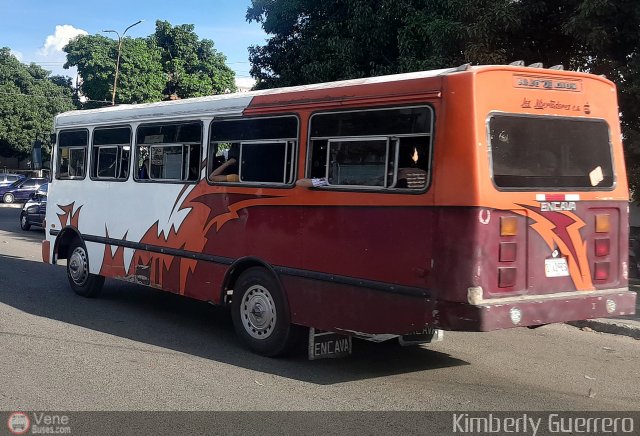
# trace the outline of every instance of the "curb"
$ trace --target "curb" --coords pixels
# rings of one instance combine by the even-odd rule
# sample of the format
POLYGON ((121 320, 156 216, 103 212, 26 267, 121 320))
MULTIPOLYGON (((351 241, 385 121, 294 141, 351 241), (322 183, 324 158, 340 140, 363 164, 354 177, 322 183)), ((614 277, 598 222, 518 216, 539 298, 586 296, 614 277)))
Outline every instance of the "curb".
POLYGON ((23 207, 23 203, 9 203, 11 204, 0 203, 0 208, 21 208, 23 207))
POLYGON ((615 320, 605 320, 594 319, 590 320, 585 320, 568 322, 567 324, 580 328, 585 328, 585 327, 597 332, 613 334, 627 336, 636 339, 640 339, 640 322, 636 322, 638 325, 629 324, 615 320))

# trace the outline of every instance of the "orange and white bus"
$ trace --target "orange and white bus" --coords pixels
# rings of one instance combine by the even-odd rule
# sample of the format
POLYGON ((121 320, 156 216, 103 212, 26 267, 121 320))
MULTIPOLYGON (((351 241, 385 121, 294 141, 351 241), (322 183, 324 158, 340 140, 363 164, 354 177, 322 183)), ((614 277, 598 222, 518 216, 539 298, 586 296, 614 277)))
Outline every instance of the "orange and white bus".
POLYGON ((635 309, 635 293, 628 291, 628 198, 615 85, 603 77, 561 70, 510 66, 464 66, 456 68, 227 95, 63 113, 56 117, 52 178, 49 191, 43 259, 50 264, 65 258, 70 285, 80 296, 97 296, 107 276, 230 307, 236 332, 252 350, 265 355, 280 355, 298 341, 305 327, 352 336, 414 338, 438 330, 481 331, 629 314, 635 309))

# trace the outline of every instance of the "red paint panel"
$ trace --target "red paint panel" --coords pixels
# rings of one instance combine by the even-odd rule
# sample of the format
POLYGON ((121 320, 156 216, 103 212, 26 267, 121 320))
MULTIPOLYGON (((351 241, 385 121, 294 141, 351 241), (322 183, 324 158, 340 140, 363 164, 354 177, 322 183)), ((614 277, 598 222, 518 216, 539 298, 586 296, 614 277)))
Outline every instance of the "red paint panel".
POLYGON ((433 301, 421 298, 393 294, 356 287, 346 286, 295 277, 281 277, 288 298, 291 311, 292 322, 321 329, 333 331, 343 330, 373 334, 406 334, 423 330, 431 320, 433 301))

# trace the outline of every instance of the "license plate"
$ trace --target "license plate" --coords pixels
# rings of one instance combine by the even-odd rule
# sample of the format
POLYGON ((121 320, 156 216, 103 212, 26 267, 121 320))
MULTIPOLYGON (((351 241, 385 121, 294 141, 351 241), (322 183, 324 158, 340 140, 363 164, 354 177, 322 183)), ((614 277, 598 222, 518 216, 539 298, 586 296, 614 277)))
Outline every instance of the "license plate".
POLYGON ((553 258, 551 259, 545 259, 545 273, 546 277, 558 277, 569 276, 569 272, 567 262, 565 258, 553 258))
POLYGON ((326 332, 309 328, 309 343, 308 356, 310 360, 329 358, 338 358, 348 356, 352 351, 352 342, 351 337, 330 332, 326 332))

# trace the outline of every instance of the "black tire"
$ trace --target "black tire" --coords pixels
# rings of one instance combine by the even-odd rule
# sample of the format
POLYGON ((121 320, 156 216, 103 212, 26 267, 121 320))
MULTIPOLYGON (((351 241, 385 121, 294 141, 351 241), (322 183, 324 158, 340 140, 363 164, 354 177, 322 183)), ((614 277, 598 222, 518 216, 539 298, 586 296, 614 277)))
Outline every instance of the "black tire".
POLYGON ((6 193, 3 197, 3 202, 8 204, 13 203, 15 199, 14 195, 10 193, 6 193))
POLYGON ((26 231, 30 230, 31 226, 31 225, 28 221, 26 213, 22 212, 20 218, 20 226, 22 230, 26 231))
POLYGON ((238 279, 234 287, 231 307, 233 323, 237 334, 250 349, 260 355, 271 357, 285 354, 293 348, 300 340, 303 334, 303 328, 291 324, 288 306, 286 299, 277 281, 271 273, 262 267, 252 267, 243 272, 238 279))
POLYGON ((104 282, 104 277, 102 276, 89 273, 89 260, 86 248, 81 241, 77 240, 71 244, 67 257, 67 274, 70 285, 76 294, 81 296, 90 298, 98 296, 102 290, 104 282))

